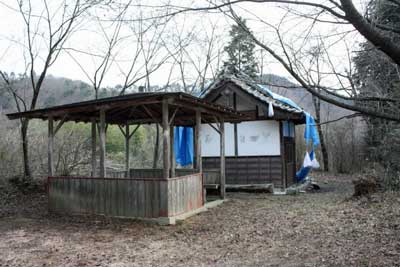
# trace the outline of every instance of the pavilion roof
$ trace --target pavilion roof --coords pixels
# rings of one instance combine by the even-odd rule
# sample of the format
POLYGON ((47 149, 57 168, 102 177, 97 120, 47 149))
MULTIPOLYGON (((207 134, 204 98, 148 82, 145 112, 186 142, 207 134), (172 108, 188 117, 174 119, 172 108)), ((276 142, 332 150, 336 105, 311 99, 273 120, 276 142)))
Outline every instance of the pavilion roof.
POLYGON ((168 101, 169 107, 169 118, 173 118, 173 125, 193 125, 195 121, 195 114, 196 110, 202 111, 202 120, 206 122, 215 122, 216 117, 223 118, 227 122, 246 120, 246 115, 229 108, 211 103, 197 97, 181 92, 148 92, 144 93, 136 93, 113 97, 104 98, 62 105, 16 113, 7 114, 8 119, 17 119, 21 118, 36 119, 41 119, 45 120, 51 117, 55 120, 82 122, 89 122, 94 119, 98 121, 100 110, 105 110, 106 116, 106 123, 111 124, 121 124, 160 123, 162 118, 162 101, 168 101))

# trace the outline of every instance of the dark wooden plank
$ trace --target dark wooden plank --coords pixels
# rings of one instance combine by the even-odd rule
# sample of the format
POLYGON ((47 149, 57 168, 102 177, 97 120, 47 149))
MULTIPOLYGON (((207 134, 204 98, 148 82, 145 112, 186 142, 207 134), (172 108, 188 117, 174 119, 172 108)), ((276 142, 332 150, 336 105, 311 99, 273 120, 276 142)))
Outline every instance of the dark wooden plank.
POLYGON ((118 203, 118 212, 119 216, 127 217, 126 216, 126 203, 128 202, 128 198, 127 191, 129 188, 129 180, 119 180, 117 184, 118 192, 118 194, 117 199, 119 200, 118 203))
POLYGON ((141 181, 133 180, 132 183, 132 194, 133 203, 131 209, 131 213, 133 217, 139 217, 139 213, 138 211, 139 209, 138 204, 139 186, 139 182, 141 181))
POLYGON ((56 200, 55 195, 56 197, 55 184, 55 179, 53 178, 49 178, 48 183, 49 204, 49 210, 54 212, 55 210, 56 212, 56 200))
POLYGON ((146 181, 140 180, 138 184, 138 216, 141 217, 145 217, 145 194, 144 189, 145 191, 144 182, 146 181))
POLYGON ((153 195, 152 208, 152 217, 156 218, 159 217, 159 211, 160 207, 159 203, 160 187, 160 181, 153 181, 153 186, 152 184, 153 189, 152 191, 153 195))
POLYGON ((123 210, 126 217, 133 217, 132 214, 133 196, 133 180, 127 180, 126 183, 125 194, 125 198, 126 202, 125 202, 123 210))
POLYGON ((112 179, 111 181, 110 179, 111 185, 111 193, 110 200, 112 204, 111 207, 112 205, 111 215, 114 216, 118 216, 119 214, 119 207, 118 202, 119 204, 118 193, 118 179, 112 179))

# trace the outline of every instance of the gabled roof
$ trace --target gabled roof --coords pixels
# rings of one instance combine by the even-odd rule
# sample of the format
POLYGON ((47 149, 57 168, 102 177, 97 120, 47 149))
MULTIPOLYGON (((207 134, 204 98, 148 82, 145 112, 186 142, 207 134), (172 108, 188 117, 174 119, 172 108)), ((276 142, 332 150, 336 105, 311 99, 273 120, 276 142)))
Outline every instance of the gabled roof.
POLYGON ((275 107, 277 107, 288 112, 302 114, 304 110, 293 101, 285 97, 280 95, 273 92, 265 85, 260 84, 255 81, 250 77, 242 73, 237 74, 225 74, 221 75, 213 82, 206 89, 200 93, 199 97, 205 98, 210 93, 215 89, 216 89, 223 83, 227 82, 231 82, 235 84, 240 88, 253 96, 263 102, 267 104, 271 103, 275 107))

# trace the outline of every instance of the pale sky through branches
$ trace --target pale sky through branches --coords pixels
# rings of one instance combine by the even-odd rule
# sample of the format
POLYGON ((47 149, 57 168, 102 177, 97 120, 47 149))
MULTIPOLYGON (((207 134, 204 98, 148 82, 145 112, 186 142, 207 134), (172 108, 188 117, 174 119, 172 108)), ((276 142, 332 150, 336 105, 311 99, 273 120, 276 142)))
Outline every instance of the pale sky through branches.
MULTIPOLYGON (((153 54, 149 65, 156 69, 150 74, 151 84, 163 86, 168 82, 181 82, 181 69, 176 66, 177 55, 181 57, 185 76, 189 83, 195 81, 198 71, 204 68, 204 61, 210 39, 213 41, 210 65, 212 69, 207 69, 207 77, 212 79, 212 72, 222 65, 220 61, 225 58, 222 52, 228 40, 230 26, 233 22, 227 15, 215 10, 211 13, 201 12, 193 12, 181 13, 171 18, 162 17, 166 9, 151 7, 165 5, 165 1, 132 1, 131 6, 126 10, 118 39, 111 53, 112 62, 107 69, 102 86, 113 86, 123 83, 123 79, 132 61, 137 60, 134 70, 138 77, 143 73, 145 55, 153 54), (148 31, 141 35, 144 53, 137 53, 139 42, 137 34, 144 27, 149 27, 148 31), (157 38, 157 48, 151 45, 157 38), (160 16, 156 21, 149 18, 160 16), (141 25, 136 21, 144 18, 141 25), (161 61, 163 66, 155 68, 161 61), (155 28, 154 23, 160 24, 155 28)), ((277 27, 285 46, 301 68, 301 72, 309 73, 312 79, 317 78, 313 75, 315 64, 309 55, 316 52, 329 54, 329 58, 322 56, 319 79, 333 86, 339 82, 330 74, 333 66, 337 72, 349 72, 349 59, 361 39, 348 25, 325 23, 315 23, 299 13, 310 14, 314 10, 301 7, 296 7, 285 5, 244 3, 233 6, 235 12, 247 19, 248 24, 257 37, 283 55, 276 32, 277 27)), ((95 71, 108 48, 107 44, 115 30, 116 24, 112 22, 121 10, 115 8, 111 11, 101 6, 89 11, 91 15, 86 15, 81 18, 65 44, 64 50, 49 70, 49 74, 90 82, 89 78, 95 71)), ((8 72, 23 73, 26 67, 26 35, 22 18, 16 0, 0 0, 0 69, 8 72)), ((46 23, 40 19, 44 6, 42 0, 32 0, 33 12, 36 16, 32 20, 37 26, 37 38, 35 42, 35 52, 40 60, 42 50, 47 48, 46 23)), ((289 77, 284 68, 265 52, 260 52, 260 48, 256 47, 258 60, 263 55, 263 72, 289 77)), ((57 22, 60 0, 49 0, 49 8, 57 22)), ((194 6, 193 1, 168 1, 175 6, 194 6)), ((195 1, 195 6, 206 6, 210 4, 206 1, 195 1)), ((143 85, 146 80, 141 80, 135 85, 143 85)), ((329 19, 327 15, 321 15, 320 19, 329 19)), ((119 3, 128 2, 120 0, 119 3)))

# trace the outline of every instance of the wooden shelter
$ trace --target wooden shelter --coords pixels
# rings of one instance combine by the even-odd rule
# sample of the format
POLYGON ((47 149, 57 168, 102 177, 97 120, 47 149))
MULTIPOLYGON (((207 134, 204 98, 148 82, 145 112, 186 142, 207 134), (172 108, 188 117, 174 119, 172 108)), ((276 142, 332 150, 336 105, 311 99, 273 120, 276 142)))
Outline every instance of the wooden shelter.
POLYGON ((7 115, 9 119, 16 119, 23 118, 48 120, 48 181, 49 209, 55 212, 100 214, 121 217, 154 219, 167 224, 174 223, 177 218, 183 218, 202 210, 205 202, 204 194, 200 134, 200 125, 206 123, 213 123, 220 137, 220 165, 218 178, 221 198, 225 197, 225 153, 224 123, 245 120, 246 116, 229 108, 210 103, 202 99, 183 93, 139 93, 82 102, 11 114, 7 115), (85 177, 65 177, 55 176, 54 165, 54 136, 66 121, 91 123, 92 147, 91 176, 85 177), (141 124, 158 123, 162 126, 163 136, 163 169, 131 169, 129 163, 129 140, 141 124), (173 126, 193 126, 195 130, 195 163, 193 169, 176 169, 173 148, 173 126), (106 151, 106 133, 108 124, 114 124, 119 126, 125 138, 125 171, 115 174, 107 174, 105 165, 106 151), (99 134, 99 169, 96 158, 97 130, 99 134))
MULTIPOLYGON (((234 188, 240 187, 245 188, 249 186, 266 186, 271 185, 275 188, 283 189, 295 183, 296 170, 295 143, 295 125, 306 123, 303 109, 291 100, 272 92, 267 86, 260 84, 255 80, 242 73, 222 75, 209 86, 201 95, 203 100, 227 107, 246 115, 246 122, 225 122, 225 134, 226 186, 234 188), (269 105, 273 107, 273 116, 268 115, 269 105)), ((203 124, 201 140, 203 145, 202 156, 203 167, 205 171, 216 168, 220 165, 219 152, 214 149, 219 142, 219 138, 208 124, 203 124)))

